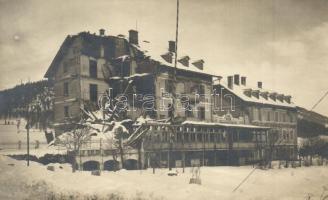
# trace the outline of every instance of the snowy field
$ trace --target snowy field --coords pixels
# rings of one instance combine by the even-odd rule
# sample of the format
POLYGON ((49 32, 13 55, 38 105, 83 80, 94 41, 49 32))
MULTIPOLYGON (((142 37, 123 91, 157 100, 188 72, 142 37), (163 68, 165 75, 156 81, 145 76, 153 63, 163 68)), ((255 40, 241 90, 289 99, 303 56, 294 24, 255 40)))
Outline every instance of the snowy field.
MULTIPOLYGON (((5 155, 22 154, 26 154, 27 150, 27 135, 25 127, 26 123, 23 119, 21 122, 19 128, 16 127, 17 120, 13 119, 9 121, 15 124, 5 125, 4 120, 0 120, 0 154, 5 155), (19 149, 19 141, 21 144, 19 149)), ((30 129, 30 154, 38 157, 42 156, 47 153, 52 154, 57 154, 66 153, 66 150, 61 148, 56 147, 48 147, 45 135, 43 131, 36 129, 30 129), (38 142, 38 148, 36 148, 37 140, 38 142)))
MULTIPOLYGON (((238 167, 201 167, 201 177, 202 185, 189 184, 189 180, 191 176, 190 168, 187 168, 183 174, 179 168, 180 173, 176 176, 167 176, 168 169, 157 169, 154 175, 151 169, 140 171, 129 171, 123 170, 116 172, 102 172, 101 176, 93 176, 88 172, 80 172, 72 173, 69 165, 65 164, 64 165, 54 164, 55 168, 55 172, 47 170, 45 166, 32 162, 30 167, 26 167, 26 162, 14 160, 5 156, 0 156, 0 199, 52 199, 47 195, 51 194, 59 199, 66 199, 70 196, 74 199, 106 199, 140 199, 147 199, 151 200, 156 199, 190 200, 229 199, 239 200, 241 199, 270 200, 295 199, 305 199, 309 196, 313 199, 319 200, 324 188, 328 188, 328 166, 314 167, 310 167, 263 170, 256 169, 246 182, 236 191, 232 192, 235 187, 254 169, 250 166, 238 167)), ((328 195, 327 190, 324 195, 328 195)))

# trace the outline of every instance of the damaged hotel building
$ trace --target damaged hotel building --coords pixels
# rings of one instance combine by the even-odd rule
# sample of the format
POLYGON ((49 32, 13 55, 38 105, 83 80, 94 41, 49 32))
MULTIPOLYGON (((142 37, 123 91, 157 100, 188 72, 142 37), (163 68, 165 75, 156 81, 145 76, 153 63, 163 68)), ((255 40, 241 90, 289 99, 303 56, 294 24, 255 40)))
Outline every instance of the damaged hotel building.
POLYGON ((292 101, 290 96, 263 89, 260 81, 257 88, 251 88, 246 83, 246 78, 238 75, 229 76, 226 82, 221 76, 206 72, 205 62, 201 59, 193 60, 188 56, 178 57, 176 71, 174 67, 175 49, 175 41, 168 41, 168 49, 158 50, 148 41, 139 41, 138 32, 130 29, 128 39, 123 35, 113 36, 105 34, 105 30, 101 29, 98 34, 83 32, 66 38, 60 48, 46 73, 45 77, 54 82, 55 99, 54 108, 55 129, 57 135, 64 131, 64 124, 67 119, 79 119, 81 115, 80 106, 96 107, 100 96, 106 92, 115 97, 131 84, 130 79, 135 79, 127 92, 129 105, 134 107, 126 112, 126 116, 134 120, 141 115, 156 119, 156 123, 146 123, 142 125, 141 132, 136 132, 131 135, 129 145, 141 149, 143 155, 138 158, 139 167, 162 166, 190 166, 199 164, 204 165, 237 165, 257 162, 263 160, 282 159, 291 160, 296 158, 297 152, 297 131, 296 108, 292 101), (159 122, 172 116, 171 110, 159 109, 163 107, 170 107, 170 103, 161 99, 172 97, 172 92, 176 94, 180 104, 184 104, 181 99, 188 97, 189 103, 186 109, 174 109, 175 115, 179 120, 178 124, 171 124, 159 122), (142 110, 142 102, 135 99, 134 94, 153 94, 154 110, 142 110))

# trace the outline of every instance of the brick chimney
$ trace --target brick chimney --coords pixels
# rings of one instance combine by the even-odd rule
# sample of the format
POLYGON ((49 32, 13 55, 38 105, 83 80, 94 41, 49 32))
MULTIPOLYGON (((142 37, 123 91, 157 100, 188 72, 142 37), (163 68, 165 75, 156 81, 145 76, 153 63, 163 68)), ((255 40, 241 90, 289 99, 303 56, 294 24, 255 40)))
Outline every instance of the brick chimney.
POLYGON ((129 42, 132 44, 138 45, 138 31, 134 30, 129 30, 129 42))
POLYGON ((196 67, 201 70, 203 70, 204 66, 204 60, 200 59, 201 60, 194 61, 192 64, 196 67))
POLYGON ((229 89, 233 89, 233 76, 229 76, 227 77, 228 87, 229 89))
POLYGON ((260 80, 257 84, 258 88, 261 89, 262 89, 263 84, 262 83, 260 80))
POLYGON ((240 75, 239 74, 235 74, 234 77, 234 84, 239 85, 240 83, 240 75))
POLYGON ((246 86, 246 77, 245 76, 241 76, 241 85, 246 86))
POLYGON ((176 48, 175 50, 176 47, 175 46, 175 41, 169 41, 169 50, 168 48, 169 52, 175 53, 176 48))
POLYGON ((100 29, 99 32, 100 37, 101 36, 105 36, 105 29, 100 29))

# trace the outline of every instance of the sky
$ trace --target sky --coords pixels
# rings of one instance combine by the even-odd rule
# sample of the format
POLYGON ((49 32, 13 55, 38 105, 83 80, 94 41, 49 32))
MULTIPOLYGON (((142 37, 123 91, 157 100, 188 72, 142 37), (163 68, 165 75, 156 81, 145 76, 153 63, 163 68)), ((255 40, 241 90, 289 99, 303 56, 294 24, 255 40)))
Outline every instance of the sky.
MULTIPOLYGON (((247 85, 256 85, 257 81, 263 81, 263 88, 269 89, 292 96, 295 103, 300 106, 310 109, 328 90, 328 0, 180 0, 179 43, 178 48, 181 55, 188 55, 193 59, 205 59, 205 70, 222 75, 225 80, 228 75, 239 74, 247 77, 247 85)), ((128 30, 136 28, 139 32, 139 41, 149 40, 153 45, 166 49, 169 41, 175 38, 176 0, 50 0, 0 0, 0 90, 12 87, 22 82, 35 81, 42 79, 53 58, 67 35, 73 35, 83 31, 98 32, 99 28, 104 28, 109 35, 128 34, 128 30)), ((328 115, 328 96, 313 110, 322 114, 328 115)))

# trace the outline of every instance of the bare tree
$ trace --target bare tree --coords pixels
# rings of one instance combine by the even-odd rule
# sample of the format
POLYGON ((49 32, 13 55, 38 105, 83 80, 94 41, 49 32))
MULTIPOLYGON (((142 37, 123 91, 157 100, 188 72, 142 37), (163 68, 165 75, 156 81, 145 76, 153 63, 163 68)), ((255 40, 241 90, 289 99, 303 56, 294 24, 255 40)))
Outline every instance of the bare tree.
POLYGON ((73 172, 75 172, 77 163, 76 160, 77 155, 79 155, 80 157, 80 165, 81 163, 81 158, 80 150, 83 144, 84 144, 92 138, 90 137, 94 134, 94 130, 93 132, 90 127, 86 126, 82 126, 78 124, 75 124, 75 127, 70 131, 64 133, 58 137, 57 137, 55 141, 55 145, 64 146, 72 157, 72 168, 73 172))

